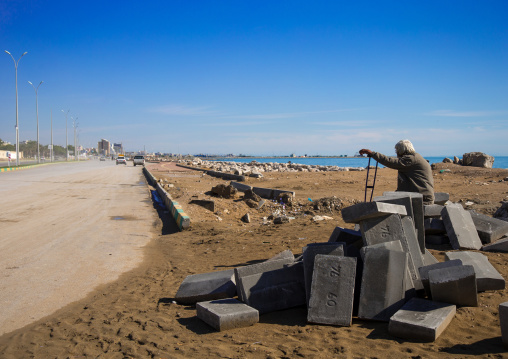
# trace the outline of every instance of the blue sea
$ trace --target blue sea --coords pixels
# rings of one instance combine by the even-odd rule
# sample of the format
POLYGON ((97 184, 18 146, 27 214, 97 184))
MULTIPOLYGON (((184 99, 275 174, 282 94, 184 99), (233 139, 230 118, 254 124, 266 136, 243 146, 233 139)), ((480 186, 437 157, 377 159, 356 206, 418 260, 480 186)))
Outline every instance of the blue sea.
MULTIPOLYGON (((255 161, 262 163, 268 163, 272 162, 279 163, 286 163, 290 161, 293 163, 313 165, 349 167, 366 167, 368 163, 368 158, 364 157, 348 158, 333 157, 319 158, 302 158, 278 157, 274 158, 262 157, 258 158, 252 157, 247 158, 221 158, 215 160, 226 161, 230 161, 244 163, 255 161)), ((492 168, 499 168, 508 169, 508 156, 495 156, 495 160, 492 168)), ((453 156, 440 156, 438 157, 425 157, 431 164, 441 162, 446 157, 453 159, 453 156)), ((371 160, 371 166, 373 166, 377 163, 373 160, 371 160)), ((384 166, 379 165, 380 168, 384 166)))

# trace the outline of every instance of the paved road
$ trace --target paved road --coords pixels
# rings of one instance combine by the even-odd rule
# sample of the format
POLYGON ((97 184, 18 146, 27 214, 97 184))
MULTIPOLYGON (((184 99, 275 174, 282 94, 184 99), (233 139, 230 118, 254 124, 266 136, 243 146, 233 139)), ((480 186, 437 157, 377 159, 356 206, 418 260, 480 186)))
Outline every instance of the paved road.
POLYGON ((135 267, 142 259, 142 248, 154 236, 153 224, 157 217, 152 205, 141 167, 118 166, 112 161, 101 162, 96 160, 78 163, 60 163, 12 172, 0 172, 0 335, 24 326, 43 317, 72 302, 82 298, 98 285, 114 280, 122 273, 135 267))

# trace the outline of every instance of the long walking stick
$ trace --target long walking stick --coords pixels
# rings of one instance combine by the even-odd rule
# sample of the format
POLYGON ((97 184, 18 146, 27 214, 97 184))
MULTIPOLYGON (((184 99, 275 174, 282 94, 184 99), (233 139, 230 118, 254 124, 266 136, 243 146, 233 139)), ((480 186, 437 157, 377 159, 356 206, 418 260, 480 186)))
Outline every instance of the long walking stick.
POLYGON ((375 174, 374 172, 373 184, 371 185, 367 184, 369 183, 369 177, 370 165, 371 157, 369 157, 369 159, 367 169, 367 173, 365 189, 365 193, 364 202, 367 202, 367 193, 368 189, 371 189, 370 202, 372 201, 374 190, 376 179, 378 166, 378 162, 376 160, 375 174))

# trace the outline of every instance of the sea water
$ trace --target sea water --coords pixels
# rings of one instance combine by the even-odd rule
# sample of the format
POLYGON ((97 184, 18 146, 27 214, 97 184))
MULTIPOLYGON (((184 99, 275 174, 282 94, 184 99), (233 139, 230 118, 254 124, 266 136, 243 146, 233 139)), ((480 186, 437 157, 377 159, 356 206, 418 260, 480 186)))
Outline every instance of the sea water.
MULTIPOLYGON (((222 158, 216 160, 225 161, 230 161, 244 163, 248 163, 252 161, 256 161, 260 163, 289 163, 287 162, 309 165, 331 166, 346 167, 367 167, 369 159, 366 157, 355 157, 351 158, 337 157, 300 158, 280 157, 273 158, 263 157, 249 157, 247 158, 222 158)), ((499 168, 508 169, 508 156, 497 156, 494 161, 493 168, 499 168)), ((448 157, 453 160, 453 156, 439 156, 437 157, 423 157, 428 160, 430 164, 442 162, 444 158, 448 157)), ((377 163, 371 158, 371 166, 373 166, 377 163)), ((378 166, 381 168, 384 166, 380 165, 378 166)))

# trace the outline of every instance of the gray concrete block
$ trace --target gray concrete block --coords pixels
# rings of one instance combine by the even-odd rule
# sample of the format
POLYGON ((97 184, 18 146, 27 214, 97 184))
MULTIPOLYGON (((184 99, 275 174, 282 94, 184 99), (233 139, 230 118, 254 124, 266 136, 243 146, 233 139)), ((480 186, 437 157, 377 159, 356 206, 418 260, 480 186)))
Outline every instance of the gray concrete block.
POLYGON ((424 218, 440 218, 441 216, 441 210, 442 212, 444 206, 443 205, 433 204, 431 205, 424 205, 424 218))
POLYGON ((364 248, 364 264, 360 295, 360 300, 358 312, 358 317, 362 319, 369 319, 383 321, 389 321, 390 317, 404 304, 406 296, 406 290, 405 275, 407 270, 408 256, 405 252, 391 250, 387 250, 383 248, 364 248))
POLYGON ((446 252, 445 257, 447 261, 456 259, 460 259, 464 265, 469 265, 473 266, 476 275, 477 291, 500 290, 505 289, 505 280, 501 275, 492 265, 489 261, 487 256, 477 252, 446 252))
MULTIPOLYGON (((242 277, 242 286, 241 290, 245 296, 244 302, 248 305, 258 310, 262 314, 270 312, 289 308, 306 304, 306 299, 304 277, 303 262, 295 262, 278 269, 264 272, 242 277)), ((264 262, 268 264, 274 262, 264 262)))
POLYGON ((440 262, 426 249, 425 253, 423 256, 424 265, 429 265, 434 264, 440 262))
POLYGON ((503 238, 493 243, 486 245, 485 245, 480 249, 483 251, 500 252, 504 252, 504 253, 508 252, 508 238, 503 238))
POLYGON ((427 245, 441 245, 450 244, 449 238, 444 234, 426 234, 425 239, 426 246, 427 245))
POLYGON ((233 181, 231 181, 230 185, 237 189, 239 191, 244 192, 250 189, 252 189, 252 186, 237 182, 233 181))
POLYGON ((414 340, 419 340, 431 342, 436 340, 447 327, 455 316, 456 310, 456 306, 451 304, 432 301, 419 298, 413 298, 391 317, 388 330, 391 335, 402 338, 414 340))
POLYGON ((293 254, 291 250, 287 249, 289 250, 286 250, 277 254, 266 261, 272 261, 282 259, 289 259, 293 261, 295 260, 294 254, 293 254))
POLYGON ((492 243, 496 241, 508 233, 508 222, 482 214, 476 212, 476 211, 471 210, 467 212, 469 212, 471 216, 479 236, 483 244, 487 244, 492 243))
POLYGON ((194 304, 198 302, 203 301, 226 298, 230 298, 236 296, 236 287, 234 279, 234 270, 223 270, 225 271, 220 271, 198 274, 187 276, 181 284, 175 296, 176 301, 183 304, 194 304))
POLYGON ((453 249, 474 249, 478 250, 481 248, 482 244, 477 232, 470 214, 461 207, 452 205, 443 207, 442 217, 451 245, 453 249))
POLYGON ((422 194, 413 192, 407 192, 398 191, 394 192, 384 192, 383 195, 389 197, 398 198, 409 197, 411 200, 411 204, 412 212, 408 212, 408 215, 412 217, 417 236, 421 254, 424 254, 425 248, 425 243, 424 238, 425 234, 424 219, 423 196, 422 194))
POLYGON ((503 345, 504 343, 504 347, 508 349, 508 302, 504 302, 499 305, 499 318, 501 330, 503 345))
POLYGON ((420 290, 424 288, 421 284, 418 269, 424 265, 423 255, 420 250, 419 241, 413 225, 413 221, 408 217, 402 217, 402 223, 405 235, 402 244, 405 252, 409 254, 409 260, 408 264, 416 290, 420 290))
POLYGON ((263 198, 269 199, 273 199, 274 198, 273 194, 273 190, 269 188, 252 187, 252 191, 256 194, 263 198))
MULTIPOLYGON (((235 280, 237 291, 238 296, 241 301, 246 302, 246 295, 250 290, 250 286, 243 284, 243 278, 258 274, 283 268, 286 265, 293 263, 294 261, 290 257, 276 260, 268 261, 263 262, 242 267, 235 268, 234 270, 235 280)), ((253 281, 249 281, 250 284, 253 281)))
POLYGON ((311 288, 312 281, 316 255, 344 256, 344 243, 340 242, 327 242, 323 243, 316 243, 310 244, 303 248, 303 254, 304 274, 306 294, 306 303, 308 304, 310 300, 311 288))
POLYGON ((478 306, 475 271, 472 265, 463 265, 431 270, 428 274, 429 278, 430 290, 433 300, 440 302, 448 303, 463 306, 478 306))
POLYGON ((235 299, 226 299, 197 303, 196 307, 197 313, 197 317, 217 330, 222 331, 236 328, 247 327, 259 322, 259 312, 255 309, 235 299))
POLYGON ((442 219, 434 218, 428 218, 424 220, 424 225, 425 233, 426 235, 431 234, 436 234, 434 235, 442 234, 446 234, 446 229, 444 223, 442 219))
POLYGON ((420 278, 423 285, 428 296, 431 297, 430 287, 429 280, 429 272, 432 270, 450 267, 455 266, 459 266, 463 264, 461 260, 457 259, 457 260, 446 261, 420 267, 419 270, 420 278))
POLYGON ((352 318, 356 268, 356 258, 333 256, 318 254, 315 259, 315 265, 313 274, 310 301, 309 303, 307 320, 312 323, 345 326, 351 326, 352 318))
POLYGON ((435 199, 434 200, 434 204, 443 205, 445 205, 449 200, 449 194, 447 193, 439 192, 435 192, 434 195, 435 199))
POLYGON ((380 202, 365 202, 363 203, 359 203, 352 206, 347 207, 341 210, 342 216, 345 222, 350 223, 358 223, 363 220, 370 218, 377 217, 389 214, 395 214, 408 215, 404 206, 380 202))
POLYGON ((343 242, 347 245, 351 244, 362 238, 362 235, 360 231, 357 231, 350 229, 343 228, 338 226, 333 231, 328 241, 329 242, 343 242))

